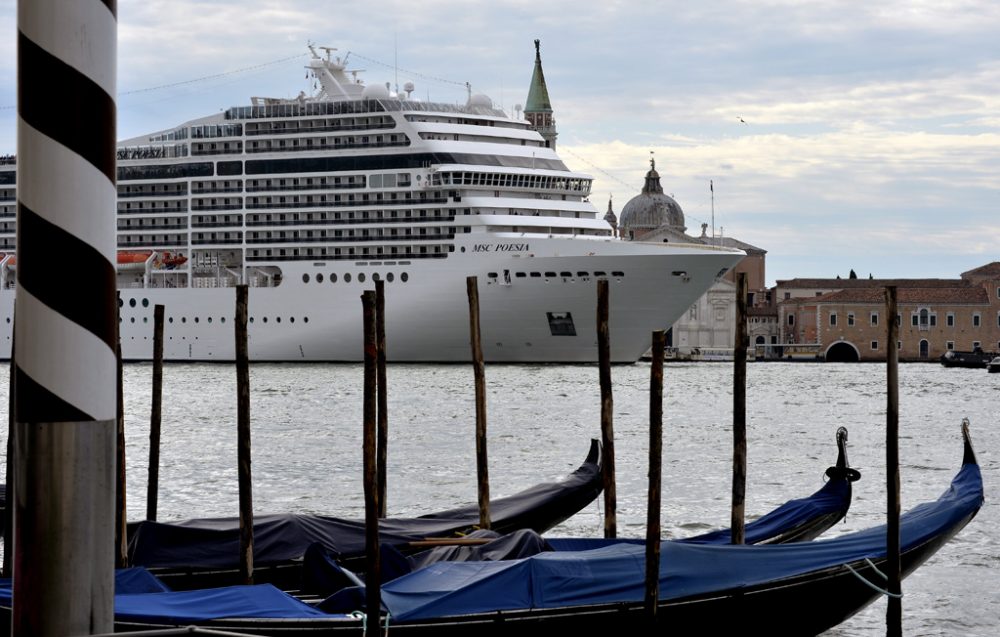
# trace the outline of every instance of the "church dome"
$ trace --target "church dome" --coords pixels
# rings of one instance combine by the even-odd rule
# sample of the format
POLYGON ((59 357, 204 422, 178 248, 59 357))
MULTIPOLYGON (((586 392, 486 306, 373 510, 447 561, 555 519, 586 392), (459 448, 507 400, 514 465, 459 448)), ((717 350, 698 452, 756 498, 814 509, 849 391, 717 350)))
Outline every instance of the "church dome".
POLYGON ((623 236, 629 236, 629 231, 642 230, 652 230, 664 227, 669 227, 683 233, 686 229, 683 211, 678 203, 671 197, 663 192, 659 175, 655 168, 655 161, 651 159, 651 169, 647 172, 644 186, 641 193, 628 201, 622 209, 619 218, 619 226, 623 236))

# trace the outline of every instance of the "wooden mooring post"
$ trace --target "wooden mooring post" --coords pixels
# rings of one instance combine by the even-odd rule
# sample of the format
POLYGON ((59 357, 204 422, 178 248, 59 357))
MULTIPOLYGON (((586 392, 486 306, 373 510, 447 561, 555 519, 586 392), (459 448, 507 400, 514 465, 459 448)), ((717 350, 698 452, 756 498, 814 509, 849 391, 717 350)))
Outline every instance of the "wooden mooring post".
POLYGON ((609 286, 606 277, 597 280, 597 304, 596 317, 598 348, 599 374, 601 394, 601 427, 602 453, 601 460, 604 508, 604 530, 605 538, 615 538, 617 534, 615 464, 613 424, 613 402, 610 363, 609 312, 609 286))
POLYGON ((126 454, 123 376, 123 365, 119 323, 116 322, 116 492, 115 544, 114 548, 116 568, 125 568, 127 564, 127 507, 126 474, 126 454))
POLYGON ((888 595, 886 617, 886 637, 902 637, 902 625, 900 538, 900 483, 899 460, 898 347, 897 290, 896 286, 888 286, 885 291, 887 322, 887 363, 886 458, 887 501, 887 519, 886 536, 887 560, 885 566, 888 595))
POLYGON ((148 478, 147 485, 147 505, 146 520, 155 521, 157 516, 158 494, 158 484, 160 449, 162 414, 163 337, 164 333, 164 306, 157 303, 154 307, 154 327, 151 400, 149 446, 148 478))
POLYGON ((384 519, 387 515, 387 468, 388 428, 387 395, 385 303, 384 281, 378 278, 375 282, 375 328, 376 336, 377 416, 377 474, 378 516, 384 519))
POLYGON ((251 457, 249 358, 248 347, 248 285, 242 284, 236 287, 235 345, 237 380, 237 435, 240 537, 240 579, 246 584, 253 584, 253 561, 254 553, 251 457))
POLYGON ((376 301, 374 292, 366 291, 362 294, 363 318, 364 389, 363 394, 363 483, 365 501, 366 557, 366 612, 365 637, 380 634, 381 590, 379 531, 378 490, 376 464, 377 427, 376 416, 377 370, 376 301))
POLYGON ((736 291, 736 310, 734 354, 733 425, 733 442, 734 446, 732 495, 731 544, 743 544, 745 540, 745 504, 747 453, 746 424, 746 381, 748 341, 747 326, 747 307, 748 287, 746 273, 738 273, 736 291))
POLYGON ((652 334, 652 355, 650 389, 649 469, 648 480, 646 555, 645 607, 650 625, 656 624, 659 592, 661 517, 663 398, 663 366, 665 350, 665 332, 659 329, 652 334))
POLYGON ((471 275, 467 280, 467 289, 470 317, 470 333, 475 384, 476 412, 476 448, 478 495, 481 528, 489 529, 491 525, 489 505, 490 501, 487 444, 487 420, 485 386, 485 374, 481 338, 478 288, 477 277, 471 275))
POLYGON ((6 454, 6 468, 5 472, 6 496, 7 501, 4 512, 3 521, 4 529, 3 544, 4 552, 2 566, 0 566, 0 576, 7 578, 12 577, 13 557, 13 542, 12 538, 13 522, 14 467, 15 451, 14 437, 16 430, 16 367, 14 355, 15 349, 12 339, 9 372, 8 423, 6 454))

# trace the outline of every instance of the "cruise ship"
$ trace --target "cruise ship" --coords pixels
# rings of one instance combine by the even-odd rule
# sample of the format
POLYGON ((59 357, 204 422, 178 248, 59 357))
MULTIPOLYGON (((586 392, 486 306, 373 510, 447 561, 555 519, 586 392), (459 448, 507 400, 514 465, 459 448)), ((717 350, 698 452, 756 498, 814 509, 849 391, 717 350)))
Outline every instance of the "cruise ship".
MULTIPOLYGON (((387 84, 365 84, 331 48, 311 46, 307 70, 316 80, 316 93, 291 99, 264 98, 168 129, 119 142, 117 152, 117 232, 121 346, 124 360, 152 358, 154 306, 165 306, 164 358, 179 361, 224 361, 234 359, 235 285, 249 285, 249 352, 254 361, 357 361, 363 359, 361 292, 384 280, 388 361, 399 362, 454 362, 471 360, 466 277, 478 277, 483 355, 491 362, 596 362, 596 291, 599 278, 609 280, 611 359, 620 363, 635 362, 649 347, 652 330, 667 328, 745 253, 709 245, 620 241, 589 200, 592 177, 569 170, 556 153, 551 109, 546 106, 513 118, 484 95, 470 93, 464 105, 414 99, 411 84, 393 93, 387 84)), ((0 354, 9 359, 16 278, 16 160, 6 157, 0 165, 0 354)), ((532 90, 545 90, 537 44, 532 90)), ((63 275, 72 277, 72 264, 64 264, 63 275)))

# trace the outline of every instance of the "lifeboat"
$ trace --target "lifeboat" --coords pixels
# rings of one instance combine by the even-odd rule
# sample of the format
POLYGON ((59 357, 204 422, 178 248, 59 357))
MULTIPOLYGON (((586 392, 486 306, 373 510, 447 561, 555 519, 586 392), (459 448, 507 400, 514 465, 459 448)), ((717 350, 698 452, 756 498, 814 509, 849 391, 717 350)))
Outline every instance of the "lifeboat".
POLYGON ((160 260, 166 268, 171 269, 182 265, 187 261, 187 257, 181 254, 174 254, 167 251, 163 252, 160 260))
POLYGON ((124 251, 117 252, 117 262, 118 270, 124 270, 143 269, 147 260, 148 260, 152 253, 151 251, 140 251, 136 252, 124 251))

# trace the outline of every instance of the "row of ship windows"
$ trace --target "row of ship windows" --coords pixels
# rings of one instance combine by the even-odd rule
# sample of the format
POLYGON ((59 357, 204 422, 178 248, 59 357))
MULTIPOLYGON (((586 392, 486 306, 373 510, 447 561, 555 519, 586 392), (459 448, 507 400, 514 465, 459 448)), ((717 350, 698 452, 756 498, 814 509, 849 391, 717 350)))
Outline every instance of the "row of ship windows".
MULTIPOLYGON (((328 189, 361 188, 366 187, 367 175, 349 175, 350 176, 258 179, 246 179, 246 191, 302 189, 328 189)), ((165 196, 186 196, 188 192, 187 183, 148 184, 132 185, 133 184, 118 185, 118 197, 165 196)), ((241 178, 232 180, 213 180, 191 181, 192 194, 220 192, 241 192, 245 183, 241 178)), ((394 177, 394 179, 381 179, 382 187, 390 187, 396 184, 409 185, 409 173, 396 174, 392 173, 388 175, 375 175, 371 177, 394 177)), ((14 191, 10 190, 10 196, 13 200, 14 191)), ((1 198, 4 191, 0 191, 1 198)))
POLYGON ((467 172, 444 172, 432 174, 429 178, 432 186, 474 186, 516 188, 523 189, 528 188, 550 190, 578 192, 585 196, 590 192, 592 179, 556 177, 552 176, 497 173, 467 172))
MULTIPOLYGON (((574 277, 574 273, 569 271, 562 271, 558 272, 550 271, 540 272, 536 271, 526 272, 519 271, 512 274, 516 278, 555 278, 560 277, 565 279, 574 277)), ((498 280, 502 278, 505 283, 510 283, 512 273, 506 269, 501 276, 498 272, 488 272, 487 277, 492 280, 498 280)), ((587 271, 576 271, 575 276, 580 278, 595 277, 602 277, 607 276, 607 272, 603 271, 585 272, 587 271)), ((611 276, 621 278, 625 276, 624 271, 612 271, 611 276)))
MULTIPOLYGON (((141 318, 141 323, 149 323, 150 319, 147 315, 141 318)), ((273 317, 273 322, 280 324, 282 321, 282 317, 273 317)), ((179 323, 186 324, 188 319, 184 316, 179 318, 179 323)), ((213 324, 213 317, 206 317, 205 324, 213 324)), ((297 318, 288 316, 287 323, 295 323, 297 318)), ((200 323, 201 317, 196 316, 191 320, 196 324, 200 323)), ((269 317, 265 316, 260 319, 262 323, 267 324, 269 321, 269 317)), ((175 318, 171 316, 167 318, 167 323, 172 324, 175 322, 175 318)), ((133 324, 137 323, 137 318, 133 316, 129 318, 129 322, 133 324)), ((250 316, 247 322, 251 324, 255 323, 256 317, 250 316)), ((221 317, 218 319, 221 324, 226 324, 226 317, 221 317)), ((308 324, 310 318, 302 316, 301 321, 308 324)), ((119 317, 119 322, 124 324, 124 318, 119 317)))
MULTIPOLYGON (((339 278, 337 273, 331 273, 325 278, 323 273, 316 273, 314 276, 307 273, 302 274, 302 281, 307 284, 313 281, 317 283, 323 283, 325 279, 332 283, 336 283, 341 280, 345 283, 349 283, 353 281, 352 273, 342 273, 342 277, 339 278)), ((366 273, 362 272, 356 275, 356 281, 359 283, 365 283, 367 279, 366 273)), ((395 281, 396 277, 393 271, 385 274, 384 280, 391 283, 395 281)), ((398 276, 401 282, 408 282, 409 276, 407 272, 403 272, 398 276)), ((380 274, 376 272, 370 275, 372 281, 379 281, 383 279, 380 274)))
MULTIPOLYGON (((191 210, 196 212, 206 210, 226 210, 274 208, 343 207, 366 205, 379 205, 385 202, 406 205, 411 204, 444 203, 448 200, 444 193, 424 192, 391 192, 387 193, 367 193, 343 195, 327 195, 249 196, 245 198, 245 207, 243 197, 227 197, 195 198, 191 199, 191 210)), ((127 201, 118 203, 118 213, 148 213, 180 212, 188 210, 187 201, 127 201)))
MULTIPOLYGON (((325 137, 311 137, 284 139, 256 139, 247 141, 245 149, 246 153, 285 152, 338 149, 394 147, 410 146, 410 139, 404 134, 391 134, 389 135, 345 135, 325 137)), ((244 142, 239 140, 227 141, 195 142, 164 146, 139 146, 119 147, 116 151, 116 159, 123 160, 178 158, 193 156, 222 155, 244 153, 244 142)))

